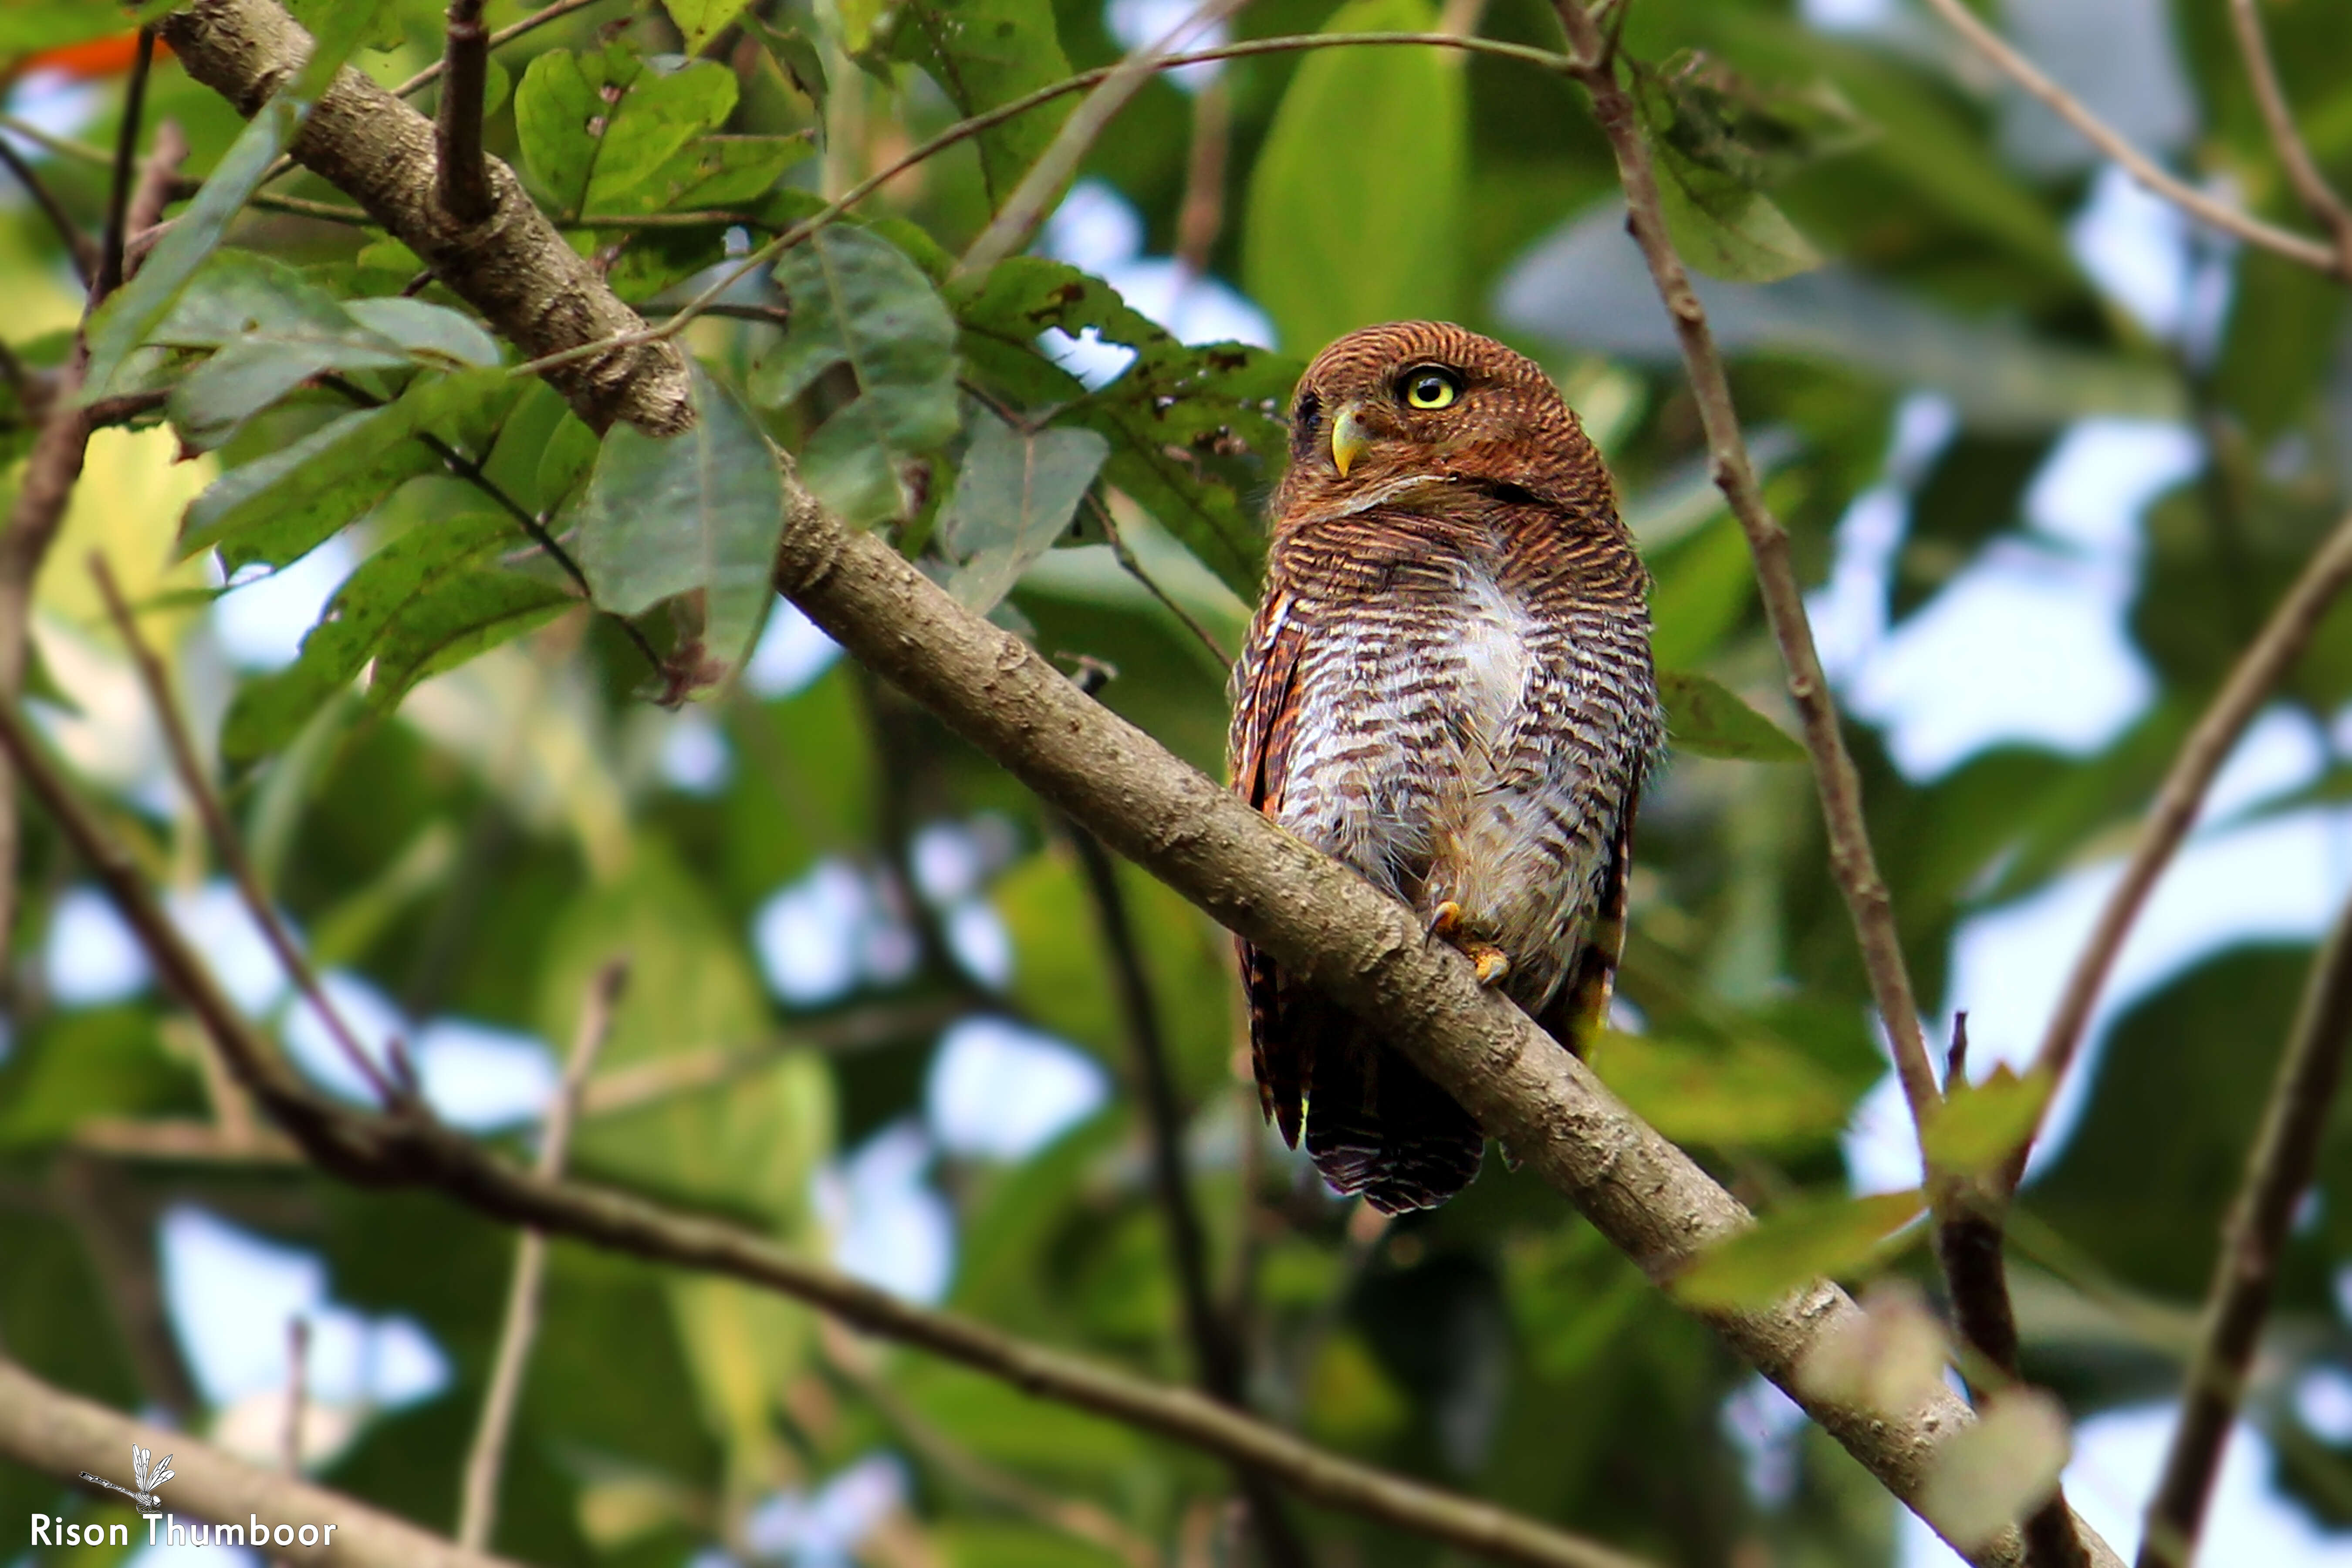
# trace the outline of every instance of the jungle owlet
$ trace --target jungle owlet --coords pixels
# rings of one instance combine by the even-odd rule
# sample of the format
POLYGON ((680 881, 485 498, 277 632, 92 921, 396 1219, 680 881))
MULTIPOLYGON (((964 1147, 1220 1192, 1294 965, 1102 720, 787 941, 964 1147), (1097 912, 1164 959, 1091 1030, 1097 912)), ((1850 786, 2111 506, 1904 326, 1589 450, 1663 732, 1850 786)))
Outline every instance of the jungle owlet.
MULTIPOLYGON (((1234 787, 1276 821, 1401 899, 1571 1049, 1604 1013, 1622 943, 1631 832, 1639 784, 1664 732, 1649 648, 1646 574, 1616 512, 1608 471, 1574 416, 1538 365, 1498 343, 1447 323, 1409 322, 1366 328, 1332 343, 1306 372, 1292 405, 1290 466, 1276 494, 1266 588, 1236 675, 1229 756, 1234 787)), ((1283 973, 1269 957, 1243 944, 1254 1060, 1264 1108, 1295 1148, 1302 1123, 1312 1161, 1332 1186, 1391 1213, 1442 1204, 1475 1175, 1484 1139, 1473 1119, 1371 1027, 1283 973)))

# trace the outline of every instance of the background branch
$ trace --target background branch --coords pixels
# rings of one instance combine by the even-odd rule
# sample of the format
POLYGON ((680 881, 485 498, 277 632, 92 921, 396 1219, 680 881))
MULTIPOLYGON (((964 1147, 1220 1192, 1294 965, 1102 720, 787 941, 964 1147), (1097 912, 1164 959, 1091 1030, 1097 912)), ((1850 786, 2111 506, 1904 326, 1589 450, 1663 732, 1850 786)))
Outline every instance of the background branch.
MULTIPOLYGON (((2244 652, 2175 757, 2141 827, 2134 852, 2074 964, 2038 1050, 2035 1069, 2046 1072, 2053 1086, 2062 1080, 2074 1058, 2103 986, 2146 900, 2193 825, 2210 786, 2255 714, 2301 653, 2352 574, 2352 514, 2347 514, 2316 550, 2244 652)), ((2039 1129, 2034 1130, 2014 1153, 2002 1175, 2007 1192, 2016 1190, 2039 1129)))
POLYGON ((2012 47, 1961 0, 1926 0, 1931 8, 2000 70, 2067 123, 2146 189, 2209 225, 2323 273, 2352 280, 2347 259, 2329 247, 2259 219, 2211 196, 2165 171, 2012 47))
MULTIPOLYGON (((0 704, 0 742, 146 949, 161 980, 197 1016, 241 1080, 321 1169, 359 1184, 429 1185, 503 1220, 570 1235, 611 1248, 740 1279, 808 1303, 866 1331, 910 1343, 1023 1388, 1173 1439, 1279 1479, 1305 1497, 1498 1559, 1544 1568, 1639 1568, 1628 1556, 1506 1510, 1342 1458, 1192 1390, 1169 1388, 1011 1337, 966 1317, 916 1307, 825 1267, 790 1255, 764 1237, 730 1224, 670 1210, 631 1194, 528 1173, 437 1122, 414 1100, 385 1114, 354 1110, 310 1088, 237 1010, 206 964, 170 921, 125 849, 107 833, 37 742, 16 708, 0 704)), ((1193 773, 1202 787, 1272 834, 1264 820, 1193 773)), ((1417 932, 1410 916, 1358 882, 1364 894, 1417 932)), ((1095 708, 1057 675, 1046 673, 1074 700, 1095 708)), ((906 565, 887 544, 859 535, 896 564, 906 565)), ((1464 973, 1458 978, 1480 1005, 1489 1000, 1464 973)), ((1966 1411, 1945 1395, 1956 1418, 1966 1411)))
POLYGON ((2301 1199, 2311 1184, 2352 1036, 2352 903, 2347 903, 2315 960, 2305 994, 2289 1038, 2215 1263, 2195 1352, 2185 1384, 2180 1417, 2149 1512, 2136 1568, 2183 1568, 2192 1561, 2203 1517, 2240 1404, 2276 1280, 2279 1258, 2301 1199))
POLYGON ((2352 211, 2328 183, 2295 123, 2253 0, 2230 0, 2231 19, 2249 81, 2272 141, 2292 187, 2312 216, 2331 233, 2336 240, 2338 275, 2352 280, 2352 211))
POLYGON ((76 224, 54 193, 6 138, 0 138, 0 157, 58 235, 79 279, 86 289, 94 284, 98 275, 100 246, 76 224))
POLYGON ((450 217, 465 225, 479 224, 495 211, 496 196, 488 174, 482 138, 489 42, 482 19, 484 0, 452 0, 447 9, 444 81, 436 112, 437 192, 440 204, 450 217))
MULTIPOLYGON (((498 1487, 525 1366, 538 1331, 548 1242, 544 1230, 526 1226, 520 1238, 495 1361, 463 1476, 457 1539, 467 1550, 486 1549, 495 1526, 498 1487)), ((599 966, 586 989, 562 1080, 550 1106, 534 1170, 551 1181, 561 1174, 585 1083, 609 1031, 627 975, 626 962, 615 959, 599 966)))
MULTIPOLYGON (((507 1561, 457 1546, 350 1496, 309 1484, 295 1476, 257 1466, 184 1432, 123 1415, 44 1383, 12 1362, 0 1358, 0 1454, 26 1466, 59 1477, 121 1470, 133 1444, 170 1453, 176 1461, 165 1502, 173 1514, 242 1525, 256 1517, 268 1523, 335 1522, 332 1548, 301 1552, 302 1561, 357 1568, 500 1568, 507 1561)), ((132 1541, 144 1545, 145 1521, 131 1518, 132 1541)))

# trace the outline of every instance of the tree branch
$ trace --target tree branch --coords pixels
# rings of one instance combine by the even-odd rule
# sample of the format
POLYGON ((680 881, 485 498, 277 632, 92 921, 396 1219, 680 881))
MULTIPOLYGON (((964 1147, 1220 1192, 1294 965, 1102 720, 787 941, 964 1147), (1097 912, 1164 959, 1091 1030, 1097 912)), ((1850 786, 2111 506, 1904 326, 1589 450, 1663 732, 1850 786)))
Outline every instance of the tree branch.
MULTIPOLYGON (((547 368, 546 376, 585 422, 599 433, 619 419, 656 434, 676 433, 694 423, 688 380, 682 354, 667 342, 637 341, 646 326, 539 211, 503 161, 484 159, 499 216, 479 225, 459 224, 437 199, 436 134, 431 121, 348 66, 312 108, 289 149, 296 159, 359 200, 376 222, 418 254, 435 275, 528 355, 541 358, 613 339, 627 340, 547 368)), ((162 23, 165 38, 191 77, 228 99, 242 115, 253 115, 310 54, 311 38, 271 0, 195 0, 162 23)))
POLYGON ((2352 904, 2347 904, 2316 957, 2217 1258, 2183 1396, 2180 1418, 2149 1513, 2136 1568, 2184 1568, 2193 1558, 2200 1526, 2271 1301, 2281 1253, 2302 1197, 2311 1184, 2352 1036, 2352 904))
POLYGON ((2272 141, 2293 188, 2311 216, 2336 237, 2337 275, 2352 280, 2352 210, 2328 183, 2295 123, 2253 0, 2230 0, 2231 19, 2250 84, 2272 141))
MULTIPOLYGON (((1133 1061, 1133 1081, 1145 1118, 1156 1197, 1164 1216, 1169 1251, 1193 1351, 1196 1383, 1210 1395, 1237 1409, 1248 1409, 1244 1361, 1231 1324, 1218 1309, 1210 1285, 1204 1237, 1183 1163, 1182 1124, 1157 1006, 1114 861, 1101 843, 1081 826, 1065 822, 1106 949, 1112 991, 1133 1061)), ((1270 1563, 1280 1568, 1305 1568, 1313 1562, 1272 1484, 1248 1467, 1235 1466, 1234 1474, 1270 1563)), ((1088 664, 1078 676, 1078 688, 1092 696, 1108 679, 1100 664, 1088 664)))
MULTIPOLYGON (((226 1523, 335 1524, 332 1546, 301 1558, 352 1568, 519 1568, 508 1561, 461 1548, 357 1500, 255 1465, 183 1432, 126 1416, 44 1383, 13 1362, 0 1358, 0 1455, 63 1479, 88 1470, 118 1473, 132 1445, 167 1451, 175 1460, 166 1506, 174 1513, 226 1523)), ((144 1521, 132 1523, 132 1540, 143 1545, 144 1521)))
MULTIPOLYGON (((483 1550, 489 1544, 496 1519, 498 1486, 523 1373, 538 1330, 547 1249, 546 1232, 528 1226, 520 1236, 494 1364, 463 1476, 457 1540, 467 1550, 483 1550)), ((584 995, 563 1079, 550 1107, 534 1170, 550 1181, 561 1175, 572 1123, 579 1110, 584 1086, 609 1031, 627 975, 626 962, 614 959, 597 969, 584 995)))
MULTIPOLYGON (((1344 1459, 1192 1390, 1163 1387, 1076 1357, 1020 1341, 968 1318, 913 1306, 822 1265, 796 1258, 744 1227, 669 1209, 628 1194, 527 1172, 436 1121, 413 1099, 386 1113, 355 1110, 311 1088, 246 1019, 158 903, 129 853, 108 834, 29 731, 17 708, 0 703, 0 742, 146 949, 162 982, 194 1013, 254 1096, 320 1168, 358 1184, 431 1186, 491 1215, 655 1259, 730 1277, 800 1300, 866 1331, 915 1345, 1023 1388, 1173 1439, 1278 1479, 1307 1498, 1504 1561, 1546 1568, 1641 1568, 1633 1558, 1506 1510, 1344 1459)), ((1271 826, 1162 752, 1157 758, 1272 834, 1271 826)), ((1389 910, 1421 945, 1410 916, 1358 882, 1362 896, 1389 910)), ((1055 673, 1044 671, 1073 701, 1102 712, 1055 673)), ((1487 1002, 1465 972, 1458 978, 1477 1005, 1487 1002)), ((895 563, 904 564, 888 546, 859 535, 895 563)), ((1945 1394, 1956 1420, 1966 1412, 1945 1394)))
POLYGON ((2351 261, 2326 245, 2259 219, 2212 197, 2168 173, 2014 48, 1960 0, 1926 0, 1929 6, 2000 71, 2064 121, 2097 150, 2124 169, 2140 185, 2206 224, 2329 276, 2352 281, 2351 261))
POLYGON ((485 0, 452 0, 447 10, 444 83, 436 110, 436 166, 438 200, 446 212, 460 225, 476 225, 491 216, 496 202, 482 140, 489 43, 482 17, 485 0))
POLYGON ((166 742, 166 752, 179 783, 203 826, 217 861, 233 881, 247 910, 285 973, 319 1016, 347 1061, 382 1104, 394 1103, 395 1092, 325 991, 308 958, 286 927, 243 848, 225 805, 210 784, 172 690, 169 673, 140 631, 133 614, 103 555, 92 552, 89 566, 111 619, 131 659, 166 742))
MULTIPOLYGON (((2037 1053, 2035 1067, 2057 1085, 2070 1067, 2113 964, 2148 896, 2195 822, 2206 792, 2252 718, 2304 649, 2339 593, 2352 578, 2352 513, 2348 513, 2320 545, 2236 664, 2178 752, 2142 825, 2134 852, 2073 969, 2037 1053)), ((2040 1120, 2002 1173, 2005 1191, 2014 1192, 2040 1128, 2040 1120)))
POLYGON ((100 247, 77 226, 52 191, 7 139, 0 137, 0 163, 4 163, 49 223, 61 240, 80 282, 86 290, 96 282, 100 247))

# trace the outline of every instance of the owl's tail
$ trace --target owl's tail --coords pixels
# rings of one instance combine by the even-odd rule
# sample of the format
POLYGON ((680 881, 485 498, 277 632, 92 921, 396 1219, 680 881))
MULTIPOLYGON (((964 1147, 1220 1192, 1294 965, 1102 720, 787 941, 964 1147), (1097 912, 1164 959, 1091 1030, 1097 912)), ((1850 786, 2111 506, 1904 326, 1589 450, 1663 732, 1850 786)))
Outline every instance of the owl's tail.
POLYGON ((1319 1173, 1340 1194, 1361 1194, 1374 1208, 1391 1214, 1437 1206, 1457 1194, 1477 1174, 1485 1136, 1467 1112, 1400 1052, 1357 1029, 1316 1053, 1309 1073, 1305 1121, 1306 1146, 1319 1173))

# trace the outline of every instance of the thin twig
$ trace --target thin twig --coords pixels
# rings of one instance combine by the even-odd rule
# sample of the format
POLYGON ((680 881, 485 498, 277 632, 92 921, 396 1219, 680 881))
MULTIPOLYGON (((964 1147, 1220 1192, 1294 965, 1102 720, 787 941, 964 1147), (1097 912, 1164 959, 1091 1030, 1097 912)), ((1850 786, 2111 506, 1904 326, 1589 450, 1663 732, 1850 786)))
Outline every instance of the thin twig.
MULTIPOLYGON (((1135 1086, 1143 1109, 1157 1199, 1165 1221, 1169 1251, 1193 1352, 1196 1381, 1206 1393, 1236 1408, 1246 1408, 1244 1364, 1230 1324, 1220 1313, 1211 1287, 1204 1235, 1184 1166, 1182 1121, 1155 998, 1115 863, 1101 843, 1084 828, 1064 821, 1107 952, 1111 987, 1133 1061, 1135 1086)), ((1312 1561, 1272 1485, 1247 1467, 1236 1466, 1234 1472, 1271 1564, 1303 1566, 1312 1561)), ((1106 667, 1089 659, 1075 678, 1080 689, 1094 696, 1109 678, 1106 667)))
POLYGON ((2230 0, 2231 17, 2249 83, 2288 180, 2310 215, 2336 237, 2337 275, 2352 280, 2352 211, 2326 178, 2294 121, 2253 0, 2230 0))
POLYGON ((1629 224, 1676 331, 1707 443, 1714 479, 1748 538, 1769 625, 1788 672, 1788 689, 1801 717, 1830 842, 1831 865, 1855 928, 1874 996, 1916 1126, 1924 1126, 1940 1097, 1923 1035, 1888 891, 1875 863, 1864 813, 1859 776, 1842 735, 1841 720, 1816 649, 1784 527, 1771 512, 1758 484, 1724 366, 1703 309, 1666 228, 1649 147, 1628 93, 1618 79, 1609 43, 1577 0, 1554 0, 1576 58, 1571 74, 1584 86, 1616 159, 1629 209, 1629 224))
POLYGON ((1927 0, 1929 6, 2005 75, 2053 111, 2147 189, 2210 226, 2327 275, 2352 279, 2345 259, 2326 245, 2259 219, 2210 195, 2168 173, 2010 45, 1961 0, 1927 0))
POLYGON ((1188 155, 1184 195, 1178 213, 1173 257, 1189 278, 1206 275, 1212 251, 1223 229, 1225 213, 1225 189, 1232 121, 1229 91, 1222 75, 1205 84, 1193 100, 1192 137, 1188 155))
POLYGON ((281 1437, 281 1464, 289 1475, 299 1474, 302 1466, 303 1431, 308 1394, 308 1363, 310 1335, 309 1321, 299 1313, 288 1321, 289 1371, 286 1416, 281 1437))
POLYGON ((99 245, 77 226, 56 195, 5 137, 0 137, 0 158, 39 208, 63 243, 79 281, 87 291, 97 280, 100 251, 99 245))
POLYGON ((2298 1207, 2312 1181, 2352 1036, 2352 903, 2347 903, 2316 957, 2218 1255, 2184 1390, 2180 1417, 2149 1512, 2137 1568, 2183 1568, 2192 1561, 2208 1501, 2236 1415, 2274 1288, 2281 1254, 2298 1207))
POLYGON ((0 702, 0 745, 100 883, 168 986, 200 1020, 259 1101, 323 1169, 357 1183, 429 1185, 497 1217, 748 1282, 806 1302, 865 1331, 916 1345, 1046 1398, 1056 1399, 1264 1471, 1314 1500, 1505 1561, 1549 1568, 1637 1568, 1637 1559, 1525 1516, 1334 1455, 1191 1389, 1168 1387, 1012 1336, 961 1315, 918 1307, 782 1248, 768 1238, 730 1223, 670 1209, 615 1189, 583 1184, 527 1171, 405 1105, 388 1114, 357 1110, 311 1089, 235 1006, 210 968, 168 918, 131 858, 69 784, 15 706, 0 702))
POLYGON ((216 858, 234 882, 249 913, 287 975, 311 1006, 348 1061, 381 1104, 393 1105, 400 1098, 324 990, 317 973, 284 924, 247 856, 224 804, 211 784, 173 692, 168 670, 139 629, 134 614, 103 555, 93 551, 88 565, 154 710, 177 780, 203 825, 216 858))
MULTIPOLYGON (((2135 850, 2074 966, 2037 1053, 2035 1068, 2057 1085, 2070 1068, 2109 973, 2146 900, 2196 820, 2208 789, 2252 720, 2306 645, 2352 574, 2352 512, 2347 515, 2316 550, 2237 663, 2179 751, 2141 826, 2135 850)), ((2006 1191, 2015 1191, 2041 1124, 2014 1153, 2001 1175, 2006 1191)))
MULTIPOLYGON (((557 0, 552 4, 488 35, 486 47, 493 51, 514 40, 562 17, 603 2, 599 0, 557 0)), ((444 60, 425 68, 392 89, 394 96, 406 99, 441 78, 447 67, 446 57, 444 60)))
POLYGON ((1246 0, 1203 0, 1163 37, 1130 51, 1069 115, 1052 141, 959 261, 955 273, 965 276, 984 272, 1004 258, 1024 249, 1097 138, 1152 78, 1185 37, 1234 13, 1246 0))
MULTIPOLYGON (((498 1350, 463 1478, 461 1501, 456 1538, 462 1547, 487 1549, 496 1521, 499 1483, 522 1377, 539 1326, 547 1248, 546 1231, 526 1226, 520 1238, 498 1350)), ((562 1084, 551 1103, 534 1170, 551 1182, 562 1173, 571 1131, 587 1081, 609 1030, 629 972, 625 960, 615 959, 600 965, 586 989, 562 1084)))
POLYGON ((436 112, 436 189, 442 207, 456 220, 467 226, 487 220, 495 210, 496 195, 484 157, 483 132, 489 42, 482 19, 485 0, 451 0, 447 12, 443 87, 436 112))
MULTIPOLYGON (((835 221, 892 180, 961 142, 1059 99, 1103 83, 1119 66, 1086 70, 952 125, 848 189, 824 207, 751 252, 682 306, 659 328, 619 334, 536 358, 515 367, 514 374, 539 374, 589 357, 673 337, 740 281, 835 221)), ((1244 40, 1215 47, 1158 57, 1150 68, 1159 72, 1197 63, 1335 47, 1423 46, 1450 48, 1530 64, 1553 72, 1567 71, 1572 61, 1557 52, 1493 39, 1448 34, 1399 32, 1301 35, 1244 40)))
POLYGON ((156 38, 153 26, 142 26, 138 31, 135 52, 126 89, 126 101, 114 154, 108 212, 96 280, 92 287, 93 300, 102 300, 121 285, 137 148, 156 38))

